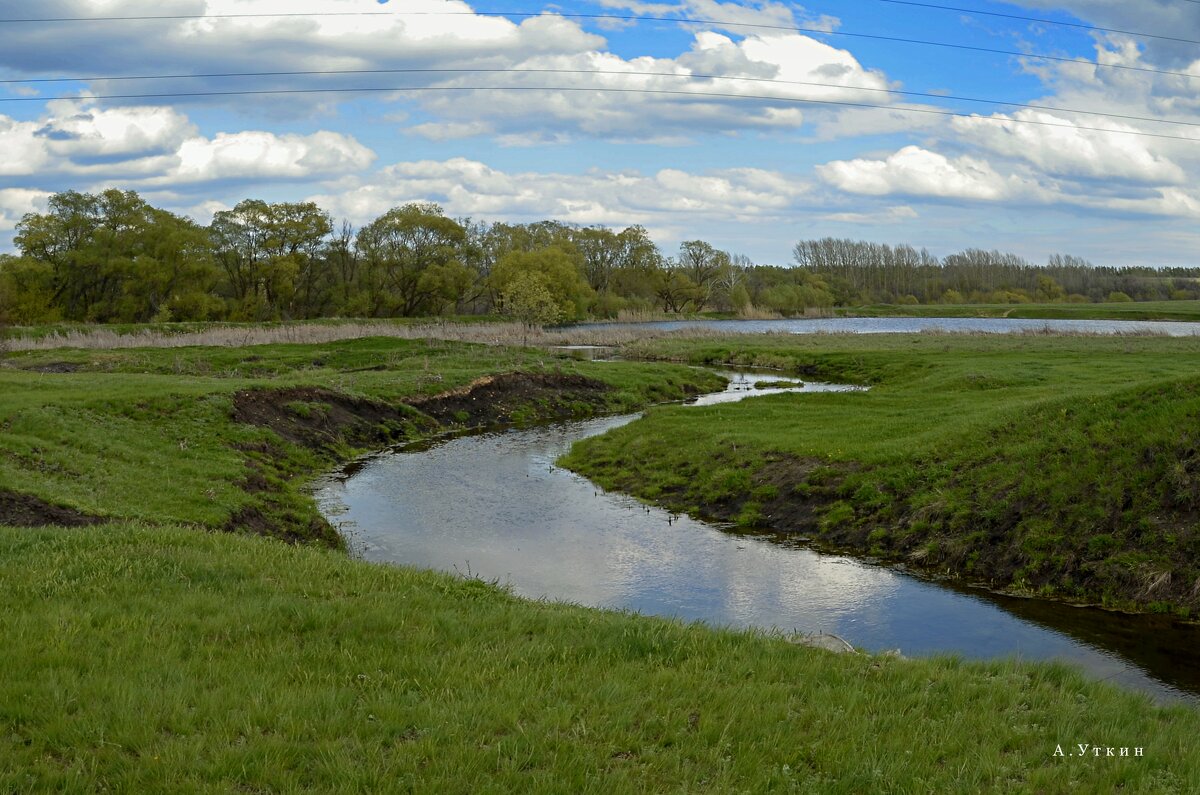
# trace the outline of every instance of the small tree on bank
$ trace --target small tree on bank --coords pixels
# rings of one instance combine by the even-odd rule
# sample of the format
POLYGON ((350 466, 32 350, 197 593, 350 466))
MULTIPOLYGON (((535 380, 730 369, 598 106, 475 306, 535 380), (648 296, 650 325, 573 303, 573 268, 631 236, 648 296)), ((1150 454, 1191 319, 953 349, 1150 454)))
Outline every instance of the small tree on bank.
POLYGON ((505 288, 502 295, 504 313, 520 320, 524 326, 523 345, 527 344, 528 333, 530 329, 536 327, 540 331, 543 327, 561 321, 564 316, 563 311, 539 274, 531 272, 522 272, 514 276, 505 288))

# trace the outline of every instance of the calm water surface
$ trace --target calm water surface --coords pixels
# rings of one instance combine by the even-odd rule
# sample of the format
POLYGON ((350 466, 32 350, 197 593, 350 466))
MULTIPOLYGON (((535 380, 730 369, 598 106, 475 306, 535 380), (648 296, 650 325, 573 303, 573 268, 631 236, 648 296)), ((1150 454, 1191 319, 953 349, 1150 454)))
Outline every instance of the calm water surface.
MULTIPOLYGON (((948 652, 978 659, 1008 656, 1072 661, 1098 678, 1123 683, 1164 699, 1200 697, 1200 631, 1187 625, 952 588, 843 556, 819 553, 780 536, 736 534, 603 491, 589 481, 554 464, 575 442, 637 419, 630 415, 455 438, 440 444, 382 454, 366 459, 318 485, 318 500, 329 519, 341 528, 355 551, 368 560, 457 572, 509 584, 517 594, 726 625, 837 634, 856 646, 875 651, 898 649, 909 656, 948 652)), ((762 375, 737 376, 726 391, 701 400, 706 403, 746 397, 762 375)), ((801 391, 827 391, 838 387, 808 384, 801 391)), ((797 412, 804 411, 804 395, 794 397, 797 412)))
POLYGON ((609 329, 670 331, 688 328, 706 328, 725 333, 789 333, 800 334, 823 333, 917 333, 927 331, 1005 333, 1048 330, 1057 332, 1107 334, 1150 333, 1171 336, 1194 336, 1200 334, 1200 322, 1107 320, 1031 319, 1003 318, 901 318, 833 318, 765 320, 703 320, 608 324, 581 324, 569 327, 573 330, 609 329))

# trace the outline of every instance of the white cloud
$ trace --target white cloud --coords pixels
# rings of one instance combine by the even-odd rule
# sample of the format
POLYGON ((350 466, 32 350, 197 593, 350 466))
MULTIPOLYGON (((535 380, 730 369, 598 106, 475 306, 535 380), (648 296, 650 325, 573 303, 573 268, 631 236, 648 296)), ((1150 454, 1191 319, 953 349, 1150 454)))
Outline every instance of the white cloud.
POLYGON ((460 139, 493 133, 492 125, 484 122, 441 123, 429 122, 408 127, 405 131, 410 134, 419 136, 434 141, 443 141, 460 139))
MULTIPOLYGON (((883 73, 865 68, 849 53, 800 34, 749 35, 738 40, 714 31, 696 31, 690 49, 676 58, 625 58, 599 51, 529 57, 513 66, 526 72, 448 77, 441 85, 465 90, 453 94, 432 92, 421 97, 424 109, 442 121, 414 126, 412 132, 428 136, 486 128, 512 142, 568 141, 579 135, 642 141, 685 140, 702 133, 724 133, 748 130, 796 130, 811 116, 834 128, 840 108, 820 103, 852 101, 887 104, 889 82, 883 73)), ((914 121, 909 115, 906 124, 911 129, 914 121)))
POLYGON ((1052 113, 1024 110, 1011 115, 997 114, 987 117, 954 118, 951 124, 964 138, 1000 155, 1025 161, 1050 175, 1098 179, 1121 179, 1157 184, 1179 184, 1186 180, 1185 171, 1170 159, 1152 151, 1153 139, 1138 136, 1136 127, 1106 119, 1103 127, 1135 135, 1081 129, 1082 125, 1052 113))
POLYGON ((966 156, 951 159, 941 154, 915 146, 907 146, 882 160, 864 159, 831 162, 817 167, 817 174, 828 183, 846 192, 873 196, 904 195, 981 200, 996 200, 1014 197, 1021 193, 1024 186, 1016 178, 1002 176, 986 161, 966 156))
POLYGON ((237 179, 288 179, 325 178, 367 168, 375 158, 374 153, 349 136, 331 132, 320 132, 305 136, 294 134, 279 135, 259 130, 235 133, 221 133, 210 139, 199 137, 183 142, 178 152, 178 166, 174 171, 154 180, 153 183, 196 182, 237 179))
POLYGON ((552 218, 572 223, 622 226, 635 223, 650 225, 676 222, 685 214, 691 226, 704 219, 755 221, 783 217, 810 188, 802 181, 777 172, 742 168, 695 174, 668 168, 649 176, 635 171, 610 172, 594 171, 583 174, 508 173, 462 157, 444 161, 419 161, 393 164, 372 177, 339 184, 337 192, 311 197, 320 205, 357 223, 367 222, 392 207, 411 201, 436 201, 454 215, 503 220, 552 218))
MULTIPOLYGON (((888 87, 884 74, 867 68, 848 52, 788 30, 709 24, 688 26, 694 37, 690 49, 676 58, 622 57, 606 50, 607 40, 552 12, 518 21, 478 14, 460 0, 408 0, 381 5, 371 0, 193 0, 194 10, 212 14, 397 13, 393 16, 272 17, 222 18, 66 27, 51 40, 23 27, 7 33, 0 67, 44 73, 47 69, 87 74, 178 72, 180 62, 199 73, 314 70, 449 69, 548 69, 603 70, 617 74, 438 73, 283 76, 217 80, 93 82, 92 92, 130 94, 221 89, 436 87, 455 90, 377 95, 393 103, 414 103, 436 118, 416 125, 409 132, 438 141, 484 130, 516 140, 570 140, 584 135, 648 141, 713 132, 797 129, 806 119, 802 110, 827 122, 839 109, 798 105, 795 100, 862 99, 887 104, 888 94, 857 91, 888 87), (590 92, 587 87, 658 91, 654 94, 590 92), (731 80, 687 79, 699 73, 729 75, 731 80), (698 95, 706 92, 733 95, 710 99, 698 95), (840 84, 838 89, 813 83, 840 84)), ((792 8, 774 1, 745 4, 690 0, 682 6, 667 4, 664 8, 702 18, 786 28, 797 23, 792 8)), ((318 106, 328 111, 359 95, 320 93, 196 100, 232 104, 244 112, 302 117, 318 106)), ((146 11, 144 0, 60 0, 56 15, 123 15, 146 11)), ((827 20, 815 27, 831 28, 837 21, 827 20)))
POLYGON ((1005 169, 985 160, 967 156, 949 158, 939 153, 910 145, 882 159, 861 159, 831 162, 817 167, 817 174, 828 184, 847 193, 869 196, 909 196, 940 200, 957 199, 1013 205, 1039 205, 1110 214, 1190 218, 1200 217, 1200 192, 1172 186, 1139 186, 1126 190, 1102 189, 1094 184, 1044 178, 1039 181, 1030 170, 1010 165, 1005 169))
POLYGON ((50 115, 34 134, 45 141, 47 148, 52 154, 77 160, 91 157, 136 156, 173 152, 188 138, 196 134, 196 128, 184 115, 173 109, 165 107, 122 107, 101 109, 86 102, 70 101, 56 101, 47 104, 50 115))
POLYGON ((51 179, 57 177, 81 177, 101 183, 123 182, 126 188, 224 180, 292 180, 310 178, 328 178, 370 167, 376 154, 349 135, 324 131, 306 135, 250 131, 219 133, 211 138, 200 136, 186 116, 167 108, 128 107, 99 110, 84 102, 54 102, 46 116, 34 121, 20 121, 0 115, 0 149, 6 154, 0 161, 0 176, 51 179))
POLYGON ((50 194, 42 191, 26 189, 13 189, 0 189, 0 231, 8 232, 14 229, 16 225, 25 214, 44 210, 50 194))
POLYGON ((843 223, 864 224, 894 224, 901 223, 920 217, 919 213, 909 205, 898 205, 889 207, 877 212, 848 212, 832 213, 822 216, 824 220, 843 223))

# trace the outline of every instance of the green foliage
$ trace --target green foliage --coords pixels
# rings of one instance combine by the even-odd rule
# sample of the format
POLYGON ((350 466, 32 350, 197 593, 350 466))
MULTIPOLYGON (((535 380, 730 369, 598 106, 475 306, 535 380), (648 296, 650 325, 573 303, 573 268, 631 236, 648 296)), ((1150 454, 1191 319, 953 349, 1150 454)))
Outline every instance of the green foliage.
POLYGON ((438 311, 461 298, 466 280, 459 257, 459 247, 466 241, 466 231, 462 224, 445 216, 438 205, 426 203, 411 203, 387 212, 360 230, 357 237, 357 246, 363 257, 365 290, 373 310, 371 314, 409 316, 438 311), (428 271, 431 267, 437 269, 431 275, 428 271))
POLYGON ((19 222, 14 240, 24 257, 5 263, 3 279, 19 314, 29 322, 51 322, 58 319, 99 322, 145 322, 176 302, 183 304, 212 292, 218 277, 206 235, 194 222, 152 207, 134 193, 108 190, 98 195, 69 192, 52 195, 46 215, 28 214, 19 222))
POLYGON ((13 322, 31 324, 63 321, 104 323, 285 320, 325 317, 420 317, 501 312, 505 284, 514 268, 540 271, 565 320, 656 312, 677 314, 711 311, 753 316, 756 309, 781 315, 824 314, 832 307, 887 303, 857 311, 919 314, 936 304, 939 312, 1033 316, 1018 307, 1038 302, 1042 316, 1056 316, 1060 303, 1114 300, 1181 302, 1200 299, 1200 269, 1095 268, 1080 258, 1053 255, 1045 267, 1002 252, 971 249, 939 259, 920 249, 832 239, 800 241, 794 250, 797 267, 761 266, 703 240, 685 240, 673 257, 664 257, 643 227, 582 227, 551 220, 516 225, 448 218, 437 204, 417 202, 390 209, 356 232, 346 221, 336 228, 330 215, 312 202, 271 202, 250 198, 215 214, 208 229, 150 205, 134 192, 113 189, 95 195, 67 190, 50 198, 48 212, 27 214, 18 225, 16 239, 21 257, 0 256, 0 295, 13 322), (960 307, 991 303, 1005 309, 960 307))
POLYGON ((547 286, 547 280, 544 274, 531 271, 522 271, 515 274, 505 285, 501 291, 502 303, 505 313, 517 318, 530 327, 541 327, 559 322, 564 316, 564 311, 561 305, 557 302, 547 286))
POLYGON ((533 326, 582 317, 592 296, 592 291, 575 261, 563 249, 552 247, 531 251, 514 251, 505 255, 498 261, 491 274, 490 285, 503 298, 513 297, 519 302, 519 308, 511 309, 501 303, 505 312, 516 316, 533 326))

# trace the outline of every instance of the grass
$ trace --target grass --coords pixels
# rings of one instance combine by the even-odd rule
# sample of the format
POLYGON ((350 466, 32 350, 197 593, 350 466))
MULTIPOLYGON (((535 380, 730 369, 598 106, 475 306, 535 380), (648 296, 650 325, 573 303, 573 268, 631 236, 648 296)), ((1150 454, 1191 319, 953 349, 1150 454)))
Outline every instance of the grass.
MULTIPOLYGON (((292 521, 317 519, 312 501, 303 489, 304 479, 370 445, 337 438, 320 451, 283 443, 268 429, 231 421, 236 392, 251 389, 282 389, 317 386, 341 396, 393 405, 412 398, 458 388, 490 373, 517 371, 588 375, 609 385, 601 410, 619 410, 683 396, 686 386, 697 390, 720 380, 681 366, 665 374, 650 364, 573 362, 535 351, 436 341, 372 338, 317 345, 272 345, 241 349, 221 348, 155 349, 101 351, 63 350, 11 354, 0 374, 0 487, 101 517, 161 522, 183 522, 218 528, 241 508, 254 505, 292 521), (266 467, 271 505, 263 505, 263 494, 244 488, 249 471, 266 467)), ((373 441, 376 447, 429 434, 431 426, 416 413, 373 441)), ((529 404, 524 416, 538 420, 540 404, 529 404)))
MULTIPOLYGON (((571 362, 535 351, 420 340, 365 340, 236 349, 54 350, 13 354, 0 369, 0 491, 28 494, 108 520, 88 528, 0 528, 0 792, 646 792, 1069 792, 1086 791, 1191 792, 1200 787, 1200 760, 1192 752, 1200 714, 1189 707, 1160 707, 1059 665, 835 655, 766 635, 526 600, 478 580, 353 561, 337 550, 215 530, 257 502, 303 538, 314 508, 302 484, 314 473, 360 450, 366 439, 421 436, 447 427, 425 402, 406 410, 402 402, 476 383, 481 376, 517 370, 602 381, 608 388, 564 406, 539 392, 512 398, 530 416, 630 408, 716 385, 704 372, 667 364, 571 362), (237 395, 278 395, 272 427, 233 422, 237 395), (333 422, 346 407, 398 413, 379 436, 356 436, 361 426, 333 422), (1057 744, 1071 754, 1076 743, 1145 749, 1141 757, 1053 757, 1057 744), (280 434, 323 433, 315 447, 280 434)), ((921 429, 902 384, 938 378, 940 362, 965 360, 963 345, 994 346, 955 366, 962 377, 979 370, 984 352, 998 357, 988 377, 1018 381, 1012 388, 1052 391, 1048 342, 934 338, 874 340, 874 351, 848 340, 758 340, 754 350, 674 341, 658 355, 803 364, 807 377, 836 374, 876 384, 867 395, 808 396, 839 412, 837 400, 867 399, 843 411, 852 442, 838 461, 891 447, 857 430, 862 407, 877 399, 912 433, 921 429)), ((1140 371, 1173 379, 1194 353, 1186 341, 1116 340, 1109 384, 1140 371)), ((708 418, 669 444, 693 451, 704 440, 753 430, 732 421, 744 408, 652 409, 646 430, 667 419, 708 418)), ((796 439, 799 404, 763 397, 781 439, 796 439)), ((953 429, 924 429, 925 441, 954 438, 953 429)), ((1091 341, 1072 340, 1080 371, 1091 341)), ((999 405, 987 389, 979 391, 985 413, 999 405)), ((946 417, 958 430, 973 426, 970 417, 946 417)))
POLYGON ((1200 784, 1200 763, 1192 751, 1200 715, 1191 709, 1149 707, 1144 698, 1087 682, 1066 667, 835 655, 760 634, 720 631, 663 620, 518 599, 480 581, 351 561, 340 554, 256 539, 126 523, 85 530, 0 530, 0 583, 7 608, 0 616, 6 662, 0 677, 0 791, 275 792, 882 792, 1191 792, 1200 784), (1071 754, 1076 743, 1145 749, 1142 758, 1053 758, 1056 744, 1071 754))
POLYGON ((731 405, 656 409, 640 422, 578 444, 564 463, 607 486, 683 509, 749 524, 772 524, 864 553, 888 557, 1016 592, 1189 615, 1200 609, 1200 452, 1199 341, 1190 339, 1017 336, 777 336, 718 341, 657 340, 633 349, 642 355, 690 361, 768 366, 816 379, 872 385, 868 393, 781 395, 731 405))

